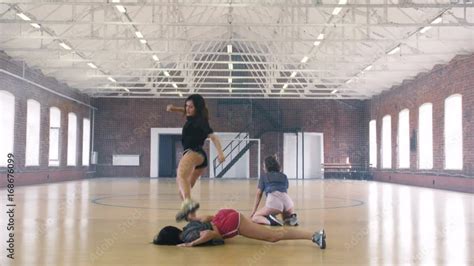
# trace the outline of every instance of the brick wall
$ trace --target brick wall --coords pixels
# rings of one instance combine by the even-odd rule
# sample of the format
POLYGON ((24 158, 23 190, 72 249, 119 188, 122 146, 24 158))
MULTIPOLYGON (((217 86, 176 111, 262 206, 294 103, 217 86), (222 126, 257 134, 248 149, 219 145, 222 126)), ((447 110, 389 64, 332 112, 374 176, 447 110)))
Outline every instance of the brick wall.
MULTIPOLYGON (((12 93, 15 97, 15 135, 14 144, 15 166, 15 185, 22 185, 85 178, 89 167, 82 167, 82 132, 82 124, 83 118, 90 118, 90 109, 86 106, 59 96, 39 88, 36 86, 6 74, 0 72, 0 89, 12 93), (40 152, 40 165, 25 167, 26 129, 27 103, 28 98, 38 101, 41 105, 40 152), (53 106, 58 107, 61 111, 61 123, 62 127, 61 142, 61 165, 58 167, 48 167, 49 140, 49 108, 53 106), (77 167, 66 166, 67 161, 67 148, 68 116, 69 111, 76 114, 78 123, 77 128, 77 167)), ((31 81, 39 84, 57 92, 64 94, 77 100, 88 103, 89 99, 85 96, 52 78, 44 76, 41 72, 32 69, 20 62, 15 61, 5 54, 0 52, 0 68, 16 75, 21 76, 31 81)), ((4 177, 0 181, 0 187, 6 185, 6 181, 4 177)), ((5 173, 6 168, 0 168, 0 172, 5 173)))
POLYGON ((373 171, 375 179, 385 181, 425 186, 439 188, 445 188, 462 191, 474 192, 473 178, 474 174, 474 72, 474 55, 456 57, 448 64, 435 66, 430 72, 419 74, 415 79, 404 82, 399 86, 371 99, 368 105, 370 115, 365 124, 368 128, 369 120, 373 119, 377 121, 378 163, 380 167, 381 157, 380 153, 382 118, 386 115, 392 115, 392 165, 397 166, 396 142, 397 138, 398 115, 401 110, 408 108, 410 112, 410 136, 414 129, 418 132, 418 109, 423 103, 433 103, 433 169, 429 171, 421 171, 417 169, 417 149, 411 151, 410 162, 410 169, 405 171, 389 170, 383 170, 377 169, 373 171), (461 94, 463 107, 463 146, 464 150, 463 171, 444 171, 444 100, 452 94, 461 94), (449 185, 450 183, 459 185, 449 185))
MULTIPOLYGON (((402 183, 473 192, 472 178, 474 169, 473 107, 474 101, 474 55, 454 58, 448 65, 436 66, 431 72, 420 74, 414 79, 379 95, 368 101, 302 100, 279 100, 227 101, 208 99, 207 102, 211 113, 210 122, 216 132, 238 132, 246 128, 248 123, 253 124, 250 130, 252 137, 263 131, 261 156, 277 153, 283 162, 283 133, 278 131, 261 110, 265 110, 273 119, 281 121, 281 128, 287 130, 297 128, 306 132, 324 132, 324 162, 345 162, 347 156, 354 163, 365 163, 368 159, 368 122, 372 119, 377 119, 377 135, 380 149, 382 116, 389 114, 392 116, 392 151, 393 165, 396 165, 396 146, 397 120, 399 111, 405 108, 410 108, 410 127, 414 130, 417 126, 418 107, 425 102, 433 103, 434 131, 434 170, 421 172, 416 169, 417 161, 416 151, 411 153, 411 167, 408 171, 386 170, 375 169, 373 173, 376 180, 402 183), (447 171, 443 169, 444 161, 443 118, 445 98, 455 93, 461 93, 463 98, 464 169, 460 171, 447 171)), ((85 177, 89 167, 66 167, 67 127, 67 112, 77 113, 78 123, 78 165, 81 165, 82 153, 82 118, 91 116, 89 108, 40 89, 28 83, 0 73, 0 89, 14 93, 16 102, 15 143, 14 151, 17 158, 17 184, 27 184, 74 179, 85 177), (26 99, 35 99, 41 103, 41 124, 40 167, 24 167, 24 159, 26 135, 26 99), (58 107, 62 110, 62 138, 61 167, 48 167, 49 109, 52 105, 58 107)), ((95 135, 96 149, 99 153, 99 163, 96 176, 149 176, 150 168, 150 128, 159 127, 182 127, 185 118, 164 111, 167 104, 183 105, 183 99, 170 100, 160 99, 103 99, 93 99, 93 105, 100 107, 96 114, 95 135), (142 155, 140 167, 115 167, 111 165, 113 153, 137 153, 142 155)), ((59 82, 23 65, 0 52, 0 69, 4 69, 81 101, 89 102, 89 98, 59 82)), ((256 169, 256 162, 252 162, 251 168, 256 169)), ((0 186, 4 186, 6 181, 2 180, 0 186)), ((251 152, 257 153, 254 147, 251 152)))
MULTIPOLYGON (((210 119, 211 125, 216 132, 239 132, 245 129, 248 123, 252 124, 250 131, 252 137, 261 132, 265 132, 261 137, 261 156, 277 153, 283 162, 283 133, 277 132, 268 119, 256 105, 267 111, 271 117, 281 120, 283 128, 299 128, 307 132, 324 132, 324 144, 325 162, 345 162, 347 156, 354 162, 364 162, 367 157, 367 129, 362 126, 366 120, 366 105, 361 101, 307 100, 269 100, 237 101, 206 99, 211 114, 210 119)), ((149 176, 150 170, 150 128, 163 127, 181 128, 184 123, 184 118, 178 114, 165 112, 167 104, 183 105, 184 100, 148 99, 130 99, 103 98, 95 100, 94 105, 100 107, 96 115, 95 135, 96 149, 99 154, 98 176, 149 176), (113 153, 132 154, 141 154, 141 167, 112 167, 112 157, 113 153)), ((251 168, 256 169, 256 161, 251 161, 251 168)), ((255 148, 250 151, 256 153, 255 148)))

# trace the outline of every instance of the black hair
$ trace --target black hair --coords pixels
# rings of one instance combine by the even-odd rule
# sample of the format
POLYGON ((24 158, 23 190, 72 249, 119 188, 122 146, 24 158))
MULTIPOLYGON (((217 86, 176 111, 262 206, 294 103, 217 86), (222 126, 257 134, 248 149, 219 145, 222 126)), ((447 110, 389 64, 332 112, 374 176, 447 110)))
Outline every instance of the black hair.
POLYGON ((268 156, 264 159, 265 167, 267 172, 280 172, 281 167, 275 155, 271 155, 273 156, 268 156))
POLYGON ((183 243, 185 243, 181 240, 180 236, 182 232, 183 231, 178 228, 173 226, 167 226, 163 228, 162 228, 159 233, 155 236, 153 240, 153 244, 158 245, 177 245, 183 243))
POLYGON ((201 95, 197 94, 193 94, 189 96, 188 96, 185 101, 185 105, 184 107, 186 110, 186 102, 188 101, 192 101, 196 111, 196 116, 201 117, 207 120, 209 119, 209 113, 204 99, 201 95))

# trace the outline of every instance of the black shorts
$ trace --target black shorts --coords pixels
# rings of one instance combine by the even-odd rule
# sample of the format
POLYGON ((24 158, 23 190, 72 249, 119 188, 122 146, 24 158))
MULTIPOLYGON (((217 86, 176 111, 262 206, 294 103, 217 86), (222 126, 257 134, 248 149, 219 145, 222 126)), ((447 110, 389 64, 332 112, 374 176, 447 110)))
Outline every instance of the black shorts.
POLYGON ((183 154, 184 155, 190 150, 198 153, 202 155, 204 159, 203 163, 195 167, 195 169, 199 169, 206 168, 208 165, 208 161, 206 152, 201 148, 203 147, 199 147, 197 148, 189 148, 184 151, 183 154))

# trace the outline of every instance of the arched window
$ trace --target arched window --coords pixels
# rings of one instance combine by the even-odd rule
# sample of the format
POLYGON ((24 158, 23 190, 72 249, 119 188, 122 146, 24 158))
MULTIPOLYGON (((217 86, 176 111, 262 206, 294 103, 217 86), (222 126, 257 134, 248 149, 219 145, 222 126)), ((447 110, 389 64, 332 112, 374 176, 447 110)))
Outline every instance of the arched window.
POLYGON ((15 109, 15 99, 14 95, 6 91, 0 90, 0 123, 2 130, 0 130, 0 140, 2 141, 2 145, 0 145, 0 166, 7 167, 7 153, 13 153, 14 145, 14 131, 15 109))
POLYGON ((410 141, 409 136, 410 132, 409 125, 409 109, 404 109, 399 113, 398 128, 398 168, 410 168, 410 141))
POLYGON ((418 146, 419 150, 418 157, 418 163, 419 169, 433 169, 433 130, 432 107, 432 103, 425 103, 419 107, 418 138, 418 146))
POLYGON ((50 107, 50 120, 49 143, 49 166, 60 166, 60 145, 61 123, 61 111, 56 107, 50 107))
POLYGON ((39 102, 31 99, 27 100, 27 121, 26 138, 25 161, 25 166, 39 166, 40 142, 40 136, 41 116, 40 109, 41 111, 41 106, 39 102))
POLYGON ((376 120, 371 120, 369 123, 369 162, 371 167, 377 168, 377 143, 376 124, 376 120))
POLYGON ((83 129, 82 158, 82 165, 84 166, 88 166, 90 162, 90 120, 86 118, 84 118, 83 121, 83 129))
POLYGON ((76 157, 77 151, 77 118, 75 114, 73 113, 69 113, 68 116, 68 142, 67 149, 68 147, 67 154, 67 165, 70 166, 74 166, 78 163, 76 163, 77 155, 76 157))
POLYGON ((382 124, 382 168, 389 169, 387 168, 392 168, 392 157, 391 136, 391 117, 390 115, 386 115, 383 119, 382 124))
POLYGON ((463 137, 462 114, 462 97, 459 93, 454 95, 452 95, 445 100, 444 131, 444 135, 445 165, 445 169, 458 170, 462 170, 463 166, 463 137))

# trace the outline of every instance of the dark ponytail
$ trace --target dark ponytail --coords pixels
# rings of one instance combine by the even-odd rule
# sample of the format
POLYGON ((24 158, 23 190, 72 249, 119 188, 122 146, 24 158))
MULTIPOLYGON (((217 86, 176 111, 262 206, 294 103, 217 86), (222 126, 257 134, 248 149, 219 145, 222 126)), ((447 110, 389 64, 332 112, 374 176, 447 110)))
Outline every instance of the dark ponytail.
POLYGON ((265 167, 268 173, 269 172, 280 172, 281 167, 275 155, 271 155, 273 156, 269 156, 264 159, 265 167))

